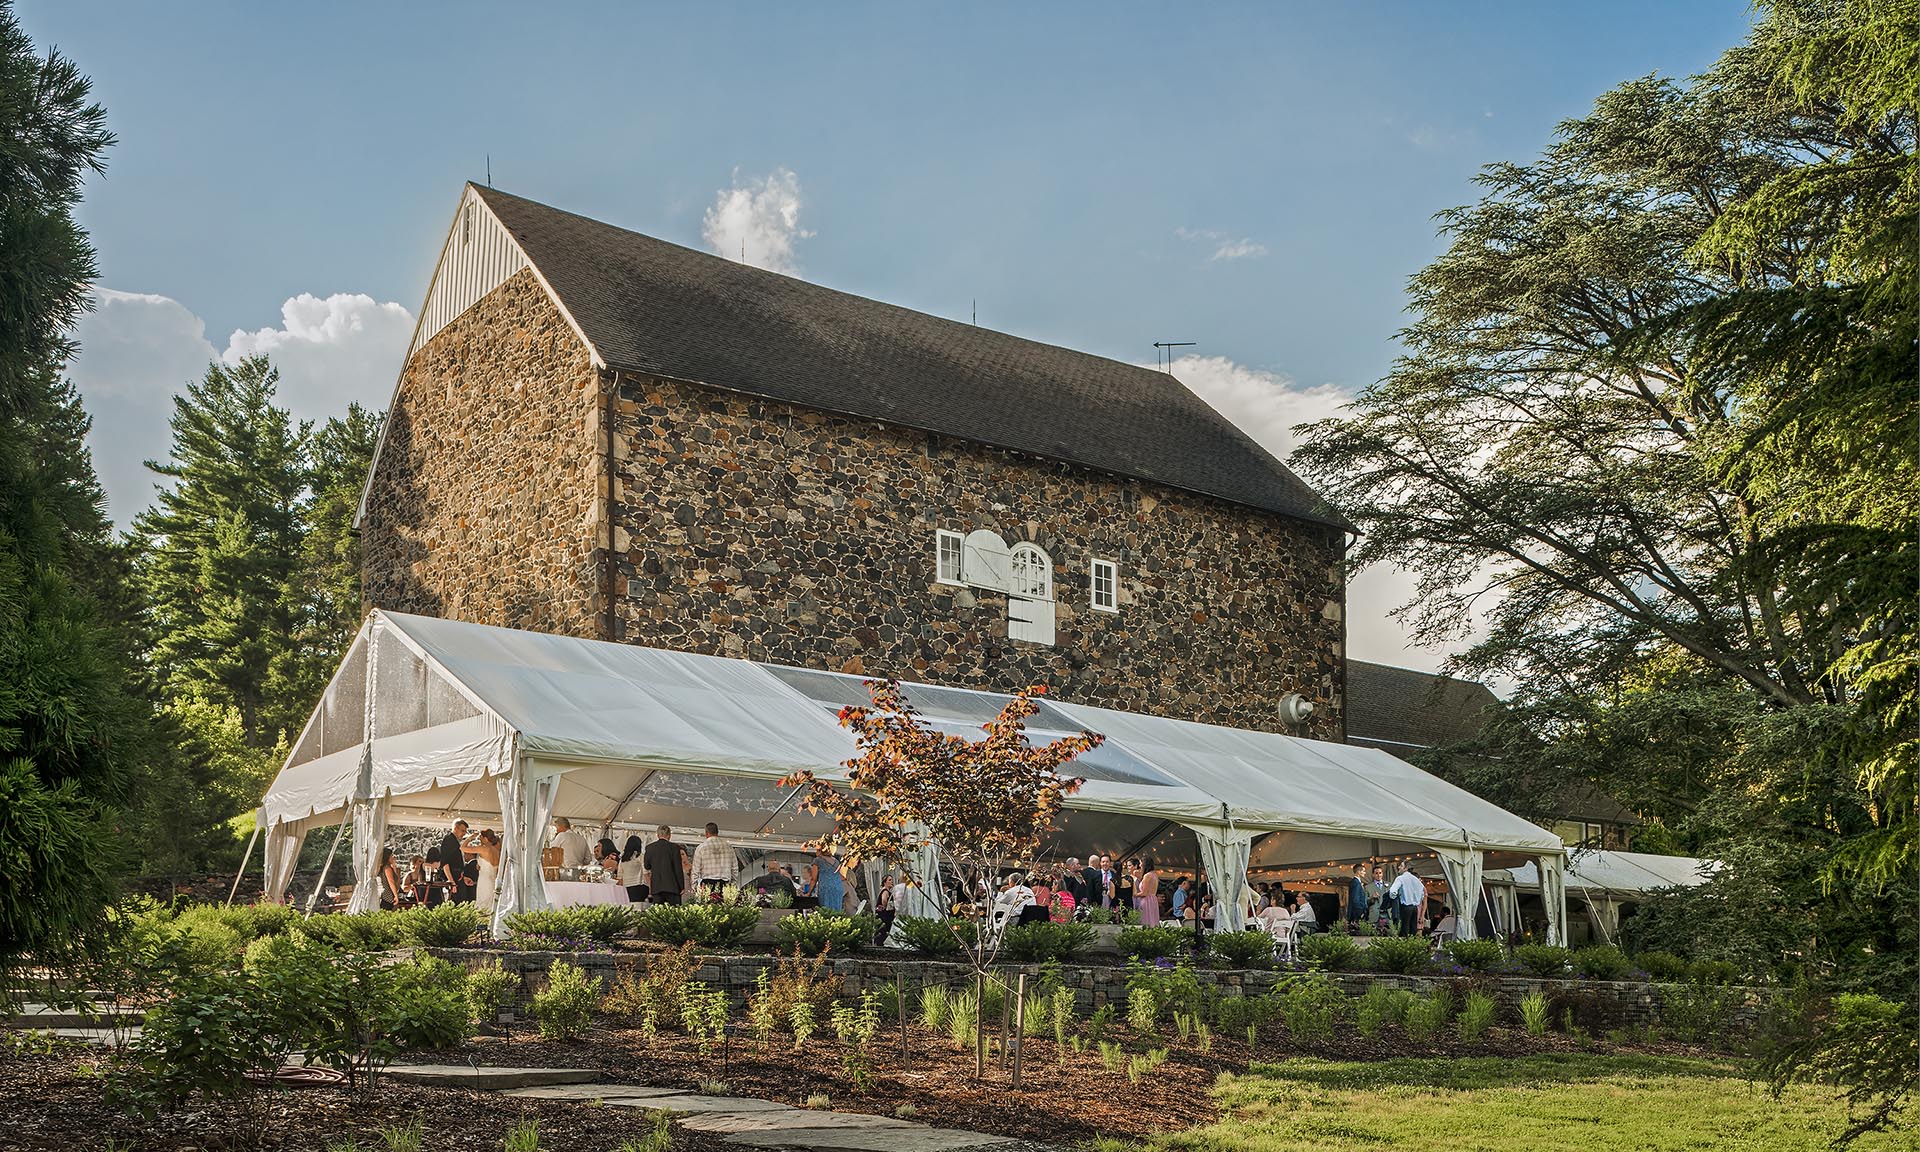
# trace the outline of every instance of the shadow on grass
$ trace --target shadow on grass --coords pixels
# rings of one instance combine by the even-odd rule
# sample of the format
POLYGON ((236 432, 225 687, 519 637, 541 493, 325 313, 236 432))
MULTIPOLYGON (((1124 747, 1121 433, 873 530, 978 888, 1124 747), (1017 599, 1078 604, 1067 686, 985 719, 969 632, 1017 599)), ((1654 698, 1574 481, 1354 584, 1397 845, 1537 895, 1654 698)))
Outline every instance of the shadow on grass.
POLYGON ((1251 1072, 1237 1075, 1235 1087, 1256 1093, 1264 1086, 1313 1087, 1332 1090, 1365 1091, 1394 1087, 1459 1091, 1607 1080, 1746 1079, 1745 1073, 1734 1063, 1688 1058, 1631 1054, 1597 1055, 1566 1053, 1514 1057, 1438 1058, 1398 1058, 1366 1063, 1299 1058, 1276 1064, 1256 1063, 1251 1072))

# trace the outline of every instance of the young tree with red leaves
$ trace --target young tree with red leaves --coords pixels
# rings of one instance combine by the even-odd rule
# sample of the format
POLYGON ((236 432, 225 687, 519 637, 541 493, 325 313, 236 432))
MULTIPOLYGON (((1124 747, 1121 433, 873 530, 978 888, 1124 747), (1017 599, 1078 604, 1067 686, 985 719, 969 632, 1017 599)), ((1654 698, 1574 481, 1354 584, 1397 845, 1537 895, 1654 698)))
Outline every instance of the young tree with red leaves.
MULTIPOLYGON (((845 764, 849 773, 844 787, 803 771, 784 778, 782 784, 805 788, 802 808, 830 816, 836 823, 835 841, 848 866, 879 859, 906 876, 909 885, 925 893, 933 877, 919 875, 916 862, 927 847, 964 873, 995 877, 1007 867, 1029 863, 1057 821, 1064 800, 1085 782, 1060 771, 1075 757, 1102 744, 1104 737, 1087 731, 1035 747, 1026 740, 1025 721, 1039 709, 1033 699, 1046 689, 1032 686, 1011 698, 977 741, 941 732, 923 722, 895 681, 868 680, 873 707, 848 706, 838 714, 842 725, 855 733, 859 753, 845 764)), ((998 952, 998 934, 977 930, 954 932, 976 973, 983 973, 998 952)))

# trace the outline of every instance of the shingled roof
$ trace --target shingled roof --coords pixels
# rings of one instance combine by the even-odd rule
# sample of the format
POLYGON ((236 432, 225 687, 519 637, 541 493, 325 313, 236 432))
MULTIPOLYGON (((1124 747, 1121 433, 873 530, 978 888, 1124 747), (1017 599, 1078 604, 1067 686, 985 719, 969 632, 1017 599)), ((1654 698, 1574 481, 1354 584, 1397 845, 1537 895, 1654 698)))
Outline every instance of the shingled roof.
POLYGON ((1263 510, 1346 529, 1352 526, 1284 465, 1174 378, 1159 372, 893 306, 686 248, 492 189, 476 187, 477 193, 517 242, 604 364, 611 368, 702 384, 821 410, 869 418, 1193 491, 1263 510))
POLYGON ((1499 703, 1492 691, 1480 683, 1420 671, 1350 659, 1347 664, 1345 710, 1348 743, 1379 747, 1402 755, 1408 748, 1436 748, 1456 744, 1475 736, 1483 726, 1487 709, 1499 703))

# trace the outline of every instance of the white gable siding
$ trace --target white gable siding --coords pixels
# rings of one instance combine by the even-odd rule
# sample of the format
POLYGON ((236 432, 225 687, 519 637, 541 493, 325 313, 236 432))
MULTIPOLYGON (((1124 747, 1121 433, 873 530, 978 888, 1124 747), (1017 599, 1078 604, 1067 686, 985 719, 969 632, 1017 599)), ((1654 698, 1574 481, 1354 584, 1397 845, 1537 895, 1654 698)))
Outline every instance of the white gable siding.
POLYGON ((470 187, 466 189, 435 272, 407 358, 445 326, 529 263, 520 247, 470 187))

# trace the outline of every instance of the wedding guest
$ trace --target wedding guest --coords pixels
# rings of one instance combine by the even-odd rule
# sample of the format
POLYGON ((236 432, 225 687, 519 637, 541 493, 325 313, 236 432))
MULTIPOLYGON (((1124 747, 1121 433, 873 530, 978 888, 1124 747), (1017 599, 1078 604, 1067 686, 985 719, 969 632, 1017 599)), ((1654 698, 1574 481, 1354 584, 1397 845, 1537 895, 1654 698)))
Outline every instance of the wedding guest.
POLYGON ((490 828, 481 830, 472 847, 472 861, 475 870, 474 891, 474 902, 480 910, 490 912, 495 908, 498 888, 499 866, 501 855, 501 840, 497 833, 490 828))
POLYGON ((618 882, 625 886, 630 902, 637 904, 646 902, 650 892, 645 881, 645 867, 643 859, 644 846, 639 835, 630 835, 626 840, 616 871, 618 882))
POLYGON ((392 849, 384 846, 382 852, 380 880, 381 884, 380 907, 389 911, 397 909, 402 904, 402 888, 392 849))
POLYGON ((1124 867, 1114 871, 1111 886, 1111 905, 1116 912, 1130 912, 1136 910, 1135 891, 1134 883, 1139 869, 1136 861, 1127 861, 1124 867))
POLYGON ((573 829, 570 820, 564 817, 556 817, 553 821, 554 834, 548 845, 561 849, 560 867, 578 868, 585 865, 589 858, 589 845, 586 835, 573 829))
POLYGON ((1097 855, 1089 855, 1083 874, 1084 891, 1082 897, 1083 902, 1090 907, 1106 907, 1108 882, 1097 855))
POLYGON ((428 874, 426 858, 421 855, 414 855, 411 859, 410 867, 403 880, 409 902, 413 904, 425 904, 428 900, 428 874))
POLYGON ((1160 876, 1152 859, 1148 858, 1141 863, 1135 882, 1135 903, 1138 908, 1143 926, 1157 926, 1161 920, 1160 899, 1160 876))
POLYGON ((733 844, 721 835, 717 823, 710 822, 705 825, 703 838, 693 851, 691 864, 693 880, 701 887, 703 895, 711 899, 719 899, 723 888, 735 882, 739 871, 738 854, 733 844))
POLYGON ((656 828, 657 838, 647 846, 643 854, 650 902, 657 904, 680 904, 686 884, 686 858, 680 846, 672 842, 670 827, 663 824, 656 828))
POLYGON ((838 861, 831 852, 820 852, 815 859, 815 885, 820 909, 838 913, 845 911, 845 885, 838 861))

